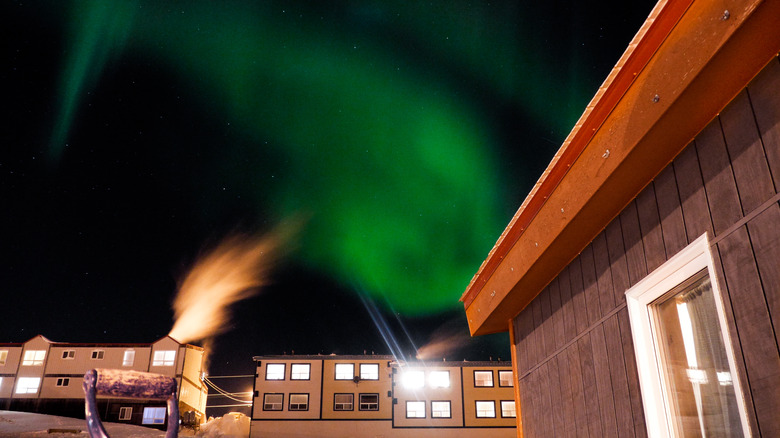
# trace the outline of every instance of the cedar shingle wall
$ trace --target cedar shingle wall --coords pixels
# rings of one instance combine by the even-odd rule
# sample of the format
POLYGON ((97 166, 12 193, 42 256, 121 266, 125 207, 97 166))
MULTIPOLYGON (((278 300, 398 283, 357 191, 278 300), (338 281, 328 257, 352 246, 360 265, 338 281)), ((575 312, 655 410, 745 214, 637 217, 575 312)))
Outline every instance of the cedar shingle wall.
POLYGON ((780 64, 776 58, 663 172, 566 267, 514 321, 523 431, 526 437, 546 436, 647 436, 626 302, 624 292, 706 231, 710 235, 738 367, 745 394, 751 427, 758 436, 780 436, 780 349, 777 344, 780 327, 780 164, 780 64))

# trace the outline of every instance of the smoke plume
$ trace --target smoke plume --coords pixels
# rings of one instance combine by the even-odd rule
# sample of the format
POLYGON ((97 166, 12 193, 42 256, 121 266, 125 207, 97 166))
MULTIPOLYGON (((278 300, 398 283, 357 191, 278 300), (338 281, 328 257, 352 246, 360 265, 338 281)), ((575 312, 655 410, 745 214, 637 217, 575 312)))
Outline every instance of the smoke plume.
POLYGON ((450 321, 434 331, 429 342, 423 346, 417 349, 416 359, 420 360, 441 359, 455 354, 469 343, 471 338, 468 334, 468 330, 463 328, 461 324, 457 321, 450 321))
POLYGON ((288 239, 291 233, 291 229, 280 229, 265 235, 251 236, 237 234, 227 237, 214 248, 198 258, 182 281, 173 303, 175 322, 169 335, 181 343, 205 340, 225 331, 230 316, 229 305, 255 295, 267 283, 270 270, 281 255, 282 246, 288 239))

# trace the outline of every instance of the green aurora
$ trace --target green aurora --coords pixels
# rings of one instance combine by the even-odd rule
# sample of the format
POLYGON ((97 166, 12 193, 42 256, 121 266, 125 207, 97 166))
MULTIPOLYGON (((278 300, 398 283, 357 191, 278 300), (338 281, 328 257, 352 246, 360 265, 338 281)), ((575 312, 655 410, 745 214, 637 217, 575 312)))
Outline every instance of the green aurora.
MULTIPOLYGON (((208 114, 220 114, 252 147, 263 148, 275 160, 259 169, 235 164, 242 150, 225 144, 224 160, 213 163, 213 175, 234 173, 233 179, 255 188, 252 201, 258 211, 278 222, 298 213, 309 218, 293 257, 305 265, 359 287, 406 316, 424 315, 457 308, 459 297, 513 212, 506 210, 508 175, 500 160, 500 142, 494 120, 487 116, 481 99, 519 104, 533 122, 559 133, 567 133, 593 90, 581 91, 576 73, 567 78, 555 77, 540 50, 517 36, 534 29, 518 30, 524 18, 515 2, 482 3, 447 2, 423 3, 366 1, 335 11, 323 6, 258 2, 249 8, 246 3, 129 1, 107 2, 96 0, 51 6, 63 9, 66 48, 49 158, 56 166, 61 160, 84 95, 97 87, 103 74, 122 59, 141 60, 165 69, 179 80, 208 114), (283 177, 284 183, 268 184, 269 177, 283 177), (565 78, 570 87, 557 87, 565 78), (562 115, 559 107, 572 108, 562 115), (565 102, 556 107, 545 102, 565 102)), ((555 145, 539 152, 550 157, 555 145)))

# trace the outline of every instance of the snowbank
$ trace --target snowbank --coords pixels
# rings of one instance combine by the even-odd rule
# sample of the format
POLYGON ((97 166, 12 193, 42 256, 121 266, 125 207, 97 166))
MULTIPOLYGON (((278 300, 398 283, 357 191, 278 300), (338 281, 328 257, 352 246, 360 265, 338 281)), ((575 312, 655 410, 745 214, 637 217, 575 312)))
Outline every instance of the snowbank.
POLYGON ((207 438, 245 438, 249 436, 250 422, 249 417, 242 413, 231 412, 223 417, 214 418, 210 417, 208 421, 201 426, 197 436, 207 438))

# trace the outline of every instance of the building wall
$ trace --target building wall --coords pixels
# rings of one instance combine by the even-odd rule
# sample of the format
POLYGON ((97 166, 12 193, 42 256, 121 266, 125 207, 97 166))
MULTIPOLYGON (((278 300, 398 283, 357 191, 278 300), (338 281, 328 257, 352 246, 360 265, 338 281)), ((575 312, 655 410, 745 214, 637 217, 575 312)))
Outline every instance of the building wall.
POLYGON ((776 58, 683 151, 512 322, 513 326, 523 430, 526 436, 646 436, 646 430, 625 293, 631 287, 705 232, 709 235, 735 355, 746 402, 750 426, 756 435, 780 437, 780 358, 777 335, 780 328, 780 194, 780 64, 776 58))

